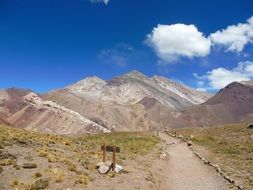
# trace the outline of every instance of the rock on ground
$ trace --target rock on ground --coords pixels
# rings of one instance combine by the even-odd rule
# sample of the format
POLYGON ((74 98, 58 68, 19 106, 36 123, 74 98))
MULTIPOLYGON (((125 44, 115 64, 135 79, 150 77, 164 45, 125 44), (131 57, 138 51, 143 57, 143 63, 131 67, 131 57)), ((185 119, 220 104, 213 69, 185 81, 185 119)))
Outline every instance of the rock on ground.
POLYGON ((110 167, 106 166, 107 165, 103 165, 98 168, 98 172, 101 174, 106 174, 110 171, 110 167))

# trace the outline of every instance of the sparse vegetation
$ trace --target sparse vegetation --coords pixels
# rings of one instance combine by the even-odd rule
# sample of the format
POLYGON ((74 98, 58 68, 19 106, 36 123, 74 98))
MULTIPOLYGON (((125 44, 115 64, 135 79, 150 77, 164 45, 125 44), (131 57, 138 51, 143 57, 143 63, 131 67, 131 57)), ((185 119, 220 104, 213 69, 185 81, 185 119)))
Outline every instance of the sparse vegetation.
POLYGON ((12 164, 13 166, 16 170, 20 170, 20 166, 18 165, 16 161, 15 160, 12 164))
POLYGON ((37 155, 40 157, 47 157, 48 153, 46 148, 44 148, 39 150, 38 149, 37 155))
POLYGON ((47 188, 49 184, 49 180, 45 178, 46 179, 40 179, 36 180, 34 184, 32 184, 30 190, 38 190, 47 188))
MULTIPOLYGON (((21 181, 27 181, 27 184, 13 182, 13 177, 5 178, 6 184, 11 190, 14 184, 17 184, 16 188, 36 190, 45 188, 54 189, 57 182, 57 188, 60 185, 65 188, 72 183, 76 183, 77 186, 88 185, 89 181, 93 181, 97 179, 94 175, 99 175, 95 169, 96 164, 102 159, 102 153, 99 147, 104 143, 111 145, 115 145, 121 147, 121 152, 117 156, 117 162, 122 164, 127 159, 146 154, 155 147, 159 140, 155 137, 149 134, 135 133, 123 133, 101 134, 79 137, 73 137, 53 135, 38 133, 17 128, 0 125, 0 143, 4 148, 0 150, 0 172, 4 173, 4 179, 7 174, 11 176, 14 175, 21 181), (93 175, 88 175, 93 171, 93 175), (8 170, 4 169, 8 166, 8 170), (20 170, 17 174, 16 170, 20 170)), ((116 178, 118 176, 113 173, 108 177, 116 178)), ((2 188, 0 183, 0 189, 2 188)))
POLYGON ((35 179, 36 178, 42 177, 42 173, 40 172, 36 172, 34 175, 35 179))
POLYGON ((0 160, 0 164, 1 166, 5 166, 12 165, 13 161, 13 159, 7 158, 8 159, 4 159, 0 160))
POLYGON ((52 179, 53 177, 54 181, 58 183, 63 182, 64 178, 64 171, 58 168, 53 168, 52 170, 51 168, 52 175, 52 179))
POLYGON ((187 138, 190 138, 191 134, 194 137, 192 141, 197 144, 208 148, 210 154, 204 155, 207 157, 213 162, 218 164, 226 173, 245 184, 249 189, 253 188, 253 163, 252 165, 253 157, 253 141, 250 139, 253 134, 253 129, 248 129, 246 124, 235 124, 233 125, 228 125, 219 127, 207 128, 188 128, 178 129, 177 132, 178 135, 182 135, 187 138))
POLYGON ((33 163, 25 163, 21 166, 26 169, 32 169, 37 168, 37 164, 33 163))
POLYGON ((82 175, 84 174, 80 175, 77 177, 76 183, 78 184, 79 183, 85 185, 87 185, 89 180, 89 177, 86 175, 82 175))
POLYGON ((68 168, 69 171, 76 172, 77 171, 76 167, 73 163, 69 163, 68 168))
POLYGON ((18 179, 14 179, 12 182, 12 186, 14 187, 18 185, 19 185, 20 181, 18 179))
POLYGON ((77 141, 81 143, 82 144, 87 144, 90 148, 94 148, 98 145, 103 145, 101 144, 105 143, 109 145, 116 145, 120 147, 122 151, 121 155, 120 153, 120 158, 126 159, 126 157, 140 155, 144 155, 154 148, 155 145, 159 142, 158 138, 147 133, 146 134, 142 133, 134 132, 117 132, 113 133, 105 134, 94 135, 87 137, 77 139, 77 141))

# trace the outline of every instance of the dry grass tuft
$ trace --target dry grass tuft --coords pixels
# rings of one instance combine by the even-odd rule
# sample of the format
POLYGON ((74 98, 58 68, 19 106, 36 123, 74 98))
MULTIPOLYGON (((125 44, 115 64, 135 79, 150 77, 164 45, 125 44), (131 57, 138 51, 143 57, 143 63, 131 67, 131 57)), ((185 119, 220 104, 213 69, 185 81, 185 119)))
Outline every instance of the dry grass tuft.
POLYGON ((0 166, 5 166, 12 165, 14 160, 9 158, 5 159, 0 160, 0 166))
POLYGON ((35 179, 36 178, 42 177, 42 173, 40 172, 36 172, 34 175, 35 179))
POLYGON ((89 179, 90 178, 86 175, 82 175, 84 174, 80 175, 79 175, 77 180, 76 181, 77 185, 79 182, 79 184, 88 185, 89 179))
POLYGON ((63 182, 64 178, 64 171, 58 168, 53 168, 52 170, 51 168, 52 179, 53 177, 54 181, 58 183, 63 182))
POLYGON ((44 149, 41 149, 37 151, 37 155, 40 157, 47 157, 48 155, 48 149, 46 148, 42 148, 44 149))
POLYGON ((11 184, 13 187, 14 187, 20 184, 20 181, 18 179, 14 179, 11 184))

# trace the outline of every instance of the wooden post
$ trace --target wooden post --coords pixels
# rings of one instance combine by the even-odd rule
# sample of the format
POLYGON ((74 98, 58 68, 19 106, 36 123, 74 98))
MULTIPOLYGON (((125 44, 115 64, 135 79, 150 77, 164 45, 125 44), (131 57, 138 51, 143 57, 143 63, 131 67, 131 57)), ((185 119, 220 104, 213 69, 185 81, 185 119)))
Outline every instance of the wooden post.
POLYGON ((113 147, 113 169, 112 167, 113 171, 115 171, 116 161, 116 148, 114 144, 113 147))
POLYGON ((103 162, 105 162, 106 158, 106 147, 104 142, 103 147, 104 145, 103 152, 103 162))
POLYGON ((119 153, 120 151, 120 147, 116 147, 115 145, 111 146, 106 146, 105 143, 101 146, 101 151, 103 151, 103 162, 105 162, 106 157, 105 153, 106 151, 114 153, 113 154, 112 166, 113 164, 112 168, 114 172, 115 171, 116 163, 116 152, 119 153))

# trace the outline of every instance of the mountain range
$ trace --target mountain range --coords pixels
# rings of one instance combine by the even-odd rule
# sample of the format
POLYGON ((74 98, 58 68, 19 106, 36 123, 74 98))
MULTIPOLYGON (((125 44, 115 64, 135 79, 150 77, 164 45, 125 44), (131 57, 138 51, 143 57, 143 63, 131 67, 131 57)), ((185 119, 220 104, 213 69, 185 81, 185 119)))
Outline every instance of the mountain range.
POLYGON ((64 88, 54 90, 45 94, 38 94, 29 90, 14 88, 0 90, 0 122, 10 124, 8 125, 39 131, 61 134, 80 134, 115 131, 135 131, 164 130, 165 128, 186 127, 197 127, 214 126, 222 124, 238 122, 249 122, 253 121, 253 85, 252 81, 246 82, 235 82, 230 84, 213 96, 207 93, 198 91, 183 84, 180 84, 161 76, 154 76, 149 78, 137 71, 133 71, 120 76, 115 77, 110 80, 103 80, 97 77, 89 77, 79 81, 64 88))

